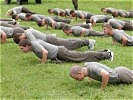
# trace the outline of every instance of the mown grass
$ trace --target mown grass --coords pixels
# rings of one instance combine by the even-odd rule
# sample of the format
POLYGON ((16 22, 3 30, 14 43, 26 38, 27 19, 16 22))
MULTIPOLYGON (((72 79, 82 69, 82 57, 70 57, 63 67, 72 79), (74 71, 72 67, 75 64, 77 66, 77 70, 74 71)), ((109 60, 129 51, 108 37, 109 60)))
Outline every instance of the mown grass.
MULTIPOLYGON (((65 62, 62 64, 52 64, 49 59, 45 65, 38 61, 37 57, 32 53, 26 53, 28 54, 23 53, 13 41, 12 39, 8 39, 8 42, 5 44, 0 46, 1 56, 0 54, 1 66, 1 80, 0 78, 1 86, 1 98, 4 99, 61 99, 90 99, 94 100, 109 99, 125 99, 125 100, 133 98, 132 84, 128 85, 124 84, 118 85, 114 85, 108 84, 105 91, 101 91, 99 90, 101 83, 96 81, 89 83, 86 78, 84 81, 80 82, 74 80, 69 77, 69 70, 72 65, 83 65, 83 63, 77 63, 65 62)), ((119 66, 124 66, 132 69, 133 63, 133 47, 124 47, 120 44, 112 45, 111 42, 112 41, 111 37, 85 37, 88 38, 94 39, 98 42, 96 42, 95 50, 106 49, 110 49, 114 51, 114 61, 111 62, 106 60, 100 62, 108 66, 113 68, 119 66)), ((113 0, 115 1, 107 0, 79 0, 79 9, 94 13, 95 14, 102 14, 99 8, 106 7, 112 7, 120 9, 125 9, 127 10, 132 9, 132 5, 133 1, 129 0, 113 0)), ((51 15, 47 13, 47 8, 53 8, 58 7, 63 9, 68 8, 74 9, 72 4, 70 0, 43 0, 42 5, 35 4, 34 0, 29 0, 29 4, 23 4, 27 7, 33 11, 38 12, 38 13, 51 16, 51 15)), ((33 22, 28 22, 18 21, 23 25, 32 27, 43 32, 50 33, 56 33, 58 37, 65 38, 77 38, 73 36, 67 36, 60 30, 46 29, 42 27, 40 28, 33 22)), ((7 10, 17 6, 15 0, 9 5, 4 5, 4 0, 0 0, 1 6, 1 15, 0 13, 1 18, 6 18, 5 14, 7 10)), ((102 24, 98 24, 93 28, 97 30, 102 31, 102 24)), ((76 22, 74 18, 72 24, 83 23, 80 19, 76 22)), ((86 46, 82 48, 78 49, 78 51, 84 51, 88 50, 86 46)), ((131 31, 126 31, 129 35, 133 35, 131 31)), ((118 19, 124 19, 119 17, 118 17, 118 19)), ((128 20, 132 20, 131 18, 128 20)))

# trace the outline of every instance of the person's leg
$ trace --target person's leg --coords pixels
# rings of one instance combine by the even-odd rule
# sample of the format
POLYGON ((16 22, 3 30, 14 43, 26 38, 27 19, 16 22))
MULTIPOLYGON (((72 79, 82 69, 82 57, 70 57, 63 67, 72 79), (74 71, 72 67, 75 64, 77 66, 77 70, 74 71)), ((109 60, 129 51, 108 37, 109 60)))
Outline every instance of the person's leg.
POLYGON ((14 21, 11 19, 4 19, 0 18, 0 21, 14 21))
POLYGON ((103 36, 106 35, 102 32, 97 31, 92 29, 89 29, 89 33, 88 36, 103 36))
POLYGON ((119 78, 118 76, 119 83, 132 83, 133 81, 133 74, 132 70, 129 69, 125 67, 118 67, 113 70, 116 70, 118 72, 119 76, 119 78))
POLYGON ((118 14, 120 17, 125 17, 126 15, 123 11, 119 11, 118 14))
POLYGON ((72 25, 75 26, 80 26, 87 29, 93 28, 88 24, 78 24, 76 25, 72 25))
POLYGON ((35 12, 33 12, 28 9, 29 8, 23 7, 22 8, 22 12, 25 13, 38 14, 35 12))
POLYGON ((53 19, 57 22, 63 22, 69 24, 71 23, 71 20, 69 19, 53 19))
POLYGON ((131 11, 129 11, 129 18, 133 18, 133 12, 131 11))
POLYGON ((78 0, 72 0, 73 6, 74 4, 74 9, 77 10, 78 10, 78 0))
MULTIPOLYGON (((68 39, 58 38, 51 35, 47 35, 46 39, 46 43, 47 42, 51 44, 53 44, 59 46, 63 46, 70 50, 72 50, 80 48, 84 46, 90 46, 89 45, 90 40, 89 42, 89 40, 85 39, 84 40, 75 38, 72 39, 68 39)), ((88 48, 89 48, 90 47, 88 47, 88 48)))
POLYGON ((10 27, 14 27, 14 25, 10 24, 9 24, 6 22, 3 21, 1 22, 0 23, 1 26, 10 27))
POLYGON ((84 52, 70 51, 67 49, 63 47, 59 47, 58 53, 57 56, 58 59, 61 60, 73 62, 84 62, 82 61, 89 62, 96 61, 96 62, 101 60, 110 59, 111 57, 110 52, 94 52, 90 51, 84 52))
POLYGON ((125 24, 123 28, 121 29, 126 30, 132 31, 133 30, 133 26, 127 22, 125 22, 125 24))

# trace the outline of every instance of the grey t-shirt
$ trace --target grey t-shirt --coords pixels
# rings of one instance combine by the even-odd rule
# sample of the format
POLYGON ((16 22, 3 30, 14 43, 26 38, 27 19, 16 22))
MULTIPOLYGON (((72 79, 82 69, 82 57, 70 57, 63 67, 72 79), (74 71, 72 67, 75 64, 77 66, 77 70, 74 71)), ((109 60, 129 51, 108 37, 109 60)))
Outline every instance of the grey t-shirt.
POLYGON ((13 13, 13 14, 17 14, 21 13, 22 9, 22 6, 17 6, 19 7, 15 7, 12 9, 13 13))
POLYGON ((64 12, 64 10, 59 8, 54 8, 53 11, 54 14, 58 15, 58 13, 63 12, 64 12))
POLYGON ((114 31, 113 29, 113 33, 112 38, 113 40, 119 42, 117 43, 122 43, 122 36, 125 36, 128 40, 128 44, 132 43, 133 41, 133 36, 130 36, 123 31, 124 30, 119 30, 115 29, 114 31))
POLYGON ((106 15, 95 15, 90 18, 93 19, 94 22, 98 22, 96 21, 100 22, 104 22, 106 17, 106 15))
POLYGON ((36 21, 37 22, 41 21, 41 17, 40 19, 37 14, 33 14, 35 15, 30 15, 32 16, 31 21, 36 21))
POLYGON ((85 12, 83 15, 83 12, 79 10, 77 11, 75 11, 75 13, 78 18, 83 18, 81 17, 85 15, 85 12))
POLYGON ((46 16, 45 15, 35 14, 33 15, 35 15, 41 19, 41 20, 46 18, 46 16))
POLYGON ((114 19, 109 19, 108 22, 113 28, 124 27, 125 23, 125 21, 114 19))
POLYGON ((89 77, 98 81, 102 81, 101 71, 102 69, 106 70, 109 74, 109 81, 107 82, 111 83, 115 83, 118 82, 118 72, 104 65, 97 62, 88 62, 83 65, 86 67, 87 67, 88 73, 88 75, 89 77))
POLYGON ((0 29, 4 31, 9 39, 11 37, 13 36, 13 28, 8 27, 0 26, 0 29))
POLYGON ((79 26, 73 26, 71 27, 72 33, 72 34, 76 36, 80 36, 83 28, 79 26))
POLYGON ((52 22, 56 22, 50 17, 46 17, 45 20, 46 24, 52 27, 52 22))
POLYGON ((55 59, 57 56, 58 50, 58 46, 53 45, 43 41, 44 40, 33 40, 35 41, 31 41, 32 49, 36 56, 40 58, 42 58, 42 50, 40 49, 45 48, 48 52, 48 57, 46 58, 51 59, 55 59))
POLYGON ((33 29, 27 29, 25 32, 25 34, 27 38, 28 39, 32 41, 33 40, 40 39, 44 41, 46 41, 46 34, 43 33, 37 30, 33 29))
POLYGON ((24 17, 27 15, 24 13, 20 13, 18 14, 19 18, 20 19, 24 21, 28 18, 24 17))
POLYGON ((117 9, 109 7, 105 9, 108 11, 106 12, 111 14, 118 11, 117 10, 117 9))

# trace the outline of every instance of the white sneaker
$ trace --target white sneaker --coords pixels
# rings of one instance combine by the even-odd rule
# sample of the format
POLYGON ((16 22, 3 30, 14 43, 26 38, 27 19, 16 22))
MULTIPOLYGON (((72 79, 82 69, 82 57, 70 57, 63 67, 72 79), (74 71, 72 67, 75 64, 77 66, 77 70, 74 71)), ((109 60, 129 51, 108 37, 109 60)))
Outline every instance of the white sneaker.
POLYGON ((91 25, 93 24, 89 23, 90 26, 93 26, 91 25))
POLYGON ((51 34, 55 37, 56 37, 56 34, 51 34))
POLYGON ((109 60, 112 61, 113 61, 114 55, 113 51, 109 52, 110 56, 109 60))
POLYGON ((86 24, 86 22, 85 22, 81 24, 86 24))
POLYGON ((94 50, 95 45, 96 41, 97 40, 91 39, 89 39, 89 45, 88 45, 90 50, 94 50))

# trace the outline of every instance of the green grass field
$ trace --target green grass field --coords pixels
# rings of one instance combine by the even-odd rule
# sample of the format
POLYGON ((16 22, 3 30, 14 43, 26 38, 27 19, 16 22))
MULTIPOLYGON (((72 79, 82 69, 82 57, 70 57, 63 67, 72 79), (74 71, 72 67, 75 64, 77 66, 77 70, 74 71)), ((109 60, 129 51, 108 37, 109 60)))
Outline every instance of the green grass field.
MULTIPOLYGON (((76 65, 83 65, 83 63, 77 63, 65 62, 62 64, 52 64, 49 59, 46 64, 42 64, 33 53, 23 53, 19 48, 13 41, 12 39, 8 39, 6 44, 0 46, 0 52, 1 50, 0 58, 1 68, 0 66, 1 76, 0 80, 1 86, 0 92, 2 100, 13 99, 19 100, 22 99, 42 99, 46 100, 53 99, 72 99, 102 100, 102 99, 109 100, 115 99, 124 100, 129 100, 133 99, 133 95, 132 84, 129 85, 125 84, 115 85, 107 84, 105 91, 100 91, 100 87, 101 83, 96 81, 92 82, 88 82, 87 77, 83 82, 76 81, 69 77, 69 70, 71 66, 76 65)), ((111 62, 107 60, 99 62, 113 68, 119 66, 124 66, 128 68, 133 69, 133 47, 124 47, 120 44, 113 45, 111 44, 112 40, 111 37, 86 37, 88 38, 96 40, 95 50, 106 49, 110 49, 114 51, 114 60, 111 62)), ((113 7, 119 9, 123 9, 127 10, 132 9, 133 4, 133 0, 113 0, 115 1, 109 0, 79 0, 79 9, 97 14, 101 14, 103 13, 99 10, 103 7, 113 7)), ((73 9, 73 4, 72 6, 71 0, 43 0, 42 4, 35 4, 35 0, 29 0, 29 4, 23 4, 27 7, 33 11, 42 14, 52 16, 46 12, 48 8, 53 8, 57 7, 62 9, 69 8, 73 9)), ((47 29, 43 27, 39 27, 33 22, 27 22, 19 21, 21 25, 29 26, 42 32, 46 32, 50 34, 52 33, 56 33, 58 37, 65 38, 77 38, 72 36, 66 36, 61 30, 47 29)), ((5 14, 7 10, 19 5, 13 0, 10 5, 5 5, 4 0, 0 0, 1 10, 0 14, 1 18, 6 18, 5 14)), ((101 23, 92 28, 97 30, 102 31, 101 23)), ((72 24, 83 23, 80 19, 76 22, 74 17, 72 24)), ((88 50, 86 46, 82 48, 78 49, 78 51, 84 51, 88 50)), ((129 35, 133 35, 131 31, 126 31, 129 35)), ((124 19, 119 17, 118 17, 118 19, 124 19)), ((131 18, 128 20, 132 20, 131 18)), ((81 38, 83 37, 78 37, 81 38)))

